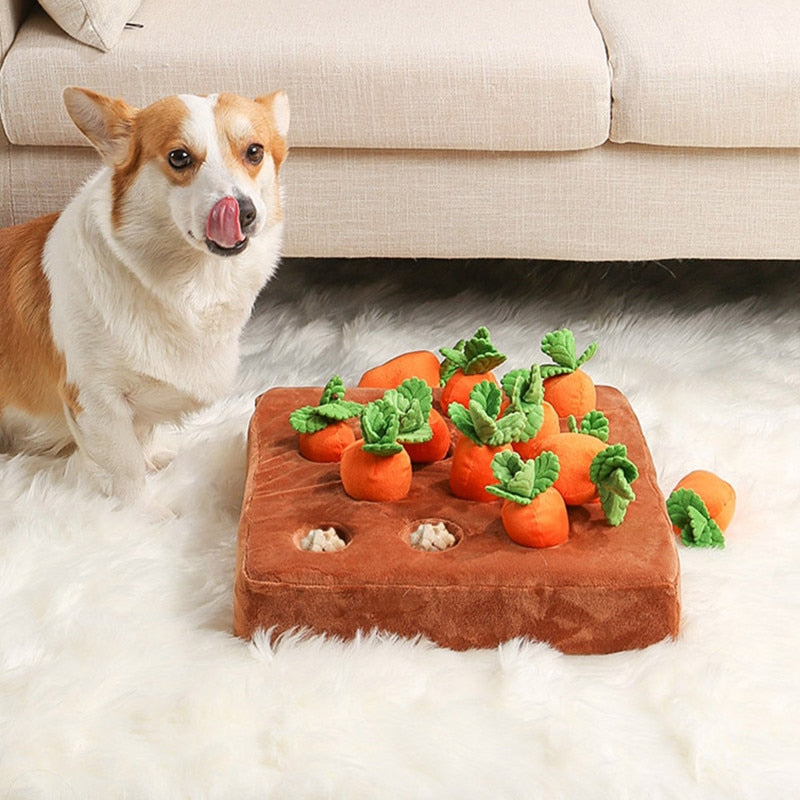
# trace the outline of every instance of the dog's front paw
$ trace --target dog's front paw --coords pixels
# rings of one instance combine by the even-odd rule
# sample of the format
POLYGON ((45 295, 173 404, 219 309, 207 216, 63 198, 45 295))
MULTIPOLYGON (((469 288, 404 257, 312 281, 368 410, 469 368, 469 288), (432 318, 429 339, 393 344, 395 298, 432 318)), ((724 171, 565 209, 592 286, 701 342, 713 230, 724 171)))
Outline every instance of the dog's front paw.
POLYGON ((133 505, 143 498, 145 491, 145 475, 143 469, 141 473, 127 474, 116 473, 111 476, 111 495, 123 505, 133 505))

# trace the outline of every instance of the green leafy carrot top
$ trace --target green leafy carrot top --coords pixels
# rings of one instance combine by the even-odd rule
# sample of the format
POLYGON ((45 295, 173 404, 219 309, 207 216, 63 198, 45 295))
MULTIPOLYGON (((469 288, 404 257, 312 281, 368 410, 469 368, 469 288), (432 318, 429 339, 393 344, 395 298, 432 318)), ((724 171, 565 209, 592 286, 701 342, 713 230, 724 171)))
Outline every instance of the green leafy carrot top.
POLYGON ((560 466, 558 458, 554 453, 547 451, 540 453, 536 458, 525 461, 515 451, 502 451, 494 456, 491 464, 493 473, 499 484, 486 486, 487 491, 500 497, 526 506, 537 496, 553 485, 559 474, 560 466))
POLYGON ((388 389, 383 397, 397 409, 399 421, 398 441, 404 443, 419 443, 429 441, 433 435, 433 431, 428 421, 429 415, 432 408, 432 390, 425 382, 414 377, 405 380, 395 389, 388 389))
POLYGON ((366 404, 361 412, 360 421, 361 430, 364 442, 361 448, 367 452, 386 457, 399 453, 404 448, 398 441, 400 430, 400 415, 396 406, 384 397, 366 404))
POLYGON ((542 340, 541 345, 542 351, 552 359, 554 363, 543 365, 541 369, 543 378, 553 377, 574 372, 595 355, 597 348, 597 342, 592 342, 580 356, 576 356, 576 345, 573 332, 568 327, 546 334, 542 340))
POLYGON ((675 490, 667 500, 667 511, 673 525, 680 529, 682 542, 686 545, 692 547, 704 547, 725 548, 725 539, 722 531, 712 518, 702 498, 694 490, 684 488, 675 490))
POLYGON ((602 508, 610 525, 617 526, 623 521, 629 504, 636 499, 631 485, 638 476, 638 470, 634 463, 627 457, 627 448, 622 444, 615 444, 607 447, 595 456, 591 464, 589 475, 590 479, 597 487, 602 508))
POLYGON ((289 417, 290 423, 295 430, 300 433, 313 433, 323 429, 329 425, 354 417, 358 416, 362 408, 360 403, 344 400, 345 387, 339 375, 334 375, 325 386, 318 406, 304 406, 292 412, 289 417))
POLYGON ((523 412, 510 406, 501 417, 502 394, 500 389, 494 382, 487 380, 475 385, 470 394, 469 408, 465 408, 462 404, 454 402, 449 405, 448 414, 458 430, 479 445, 497 446, 516 441, 526 426, 526 417, 523 412))
POLYGON ((535 364, 529 370, 523 369, 512 370, 504 375, 501 382, 504 391, 514 407, 522 411, 526 417, 526 425, 519 437, 519 441, 526 442, 537 435, 544 420, 543 401, 544 397, 543 384, 539 366, 535 364))
POLYGON ((608 420, 603 412, 596 410, 589 411, 582 419, 579 427, 575 418, 572 414, 567 417, 567 423, 569 431, 590 435, 604 442, 608 441, 610 429, 608 420))
POLYGON ((460 368, 467 375, 481 374, 489 371, 500 365, 506 360, 506 356, 498 351, 492 343, 489 331, 485 326, 481 326, 476 332, 472 338, 459 340, 454 348, 440 348, 440 353, 445 357, 439 369, 442 385, 460 368))

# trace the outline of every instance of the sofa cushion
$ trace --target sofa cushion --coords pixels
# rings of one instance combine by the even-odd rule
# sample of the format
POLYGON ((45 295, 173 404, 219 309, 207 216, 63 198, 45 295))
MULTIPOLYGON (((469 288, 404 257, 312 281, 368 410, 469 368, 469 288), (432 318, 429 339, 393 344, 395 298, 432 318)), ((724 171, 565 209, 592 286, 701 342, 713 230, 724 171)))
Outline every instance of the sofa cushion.
POLYGON ((292 146, 365 148, 441 148, 495 150, 568 150, 592 147, 608 139, 610 81, 604 45, 585 0, 527 0, 515 3, 488 0, 455 7, 450 0, 349 0, 341 5, 299 0, 287 5, 270 0, 239 0, 236 4, 185 0, 143 0, 135 19, 143 28, 127 31, 109 53, 97 53, 67 37, 40 11, 25 22, 0 72, 0 114, 11 142, 26 145, 67 145, 86 144, 62 109, 61 92, 64 85, 83 85, 143 105, 163 95, 183 92, 206 93, 230 90, 253 95, 284 87, 292 104, 292 146))
POLYGON ((736 0, 704 0, 694 3, 683 0, 591 0, 592 10, 606 42, 613 74, 612 141, 707 147, 800 147, 800 4, 795 0, 736 0))
POLYGON ((118 41, 127 22, 129 22, 140 4, 140 0, 40 0, 40 4, 61 29, 78 41, 105 51, 111 49, 118 41))

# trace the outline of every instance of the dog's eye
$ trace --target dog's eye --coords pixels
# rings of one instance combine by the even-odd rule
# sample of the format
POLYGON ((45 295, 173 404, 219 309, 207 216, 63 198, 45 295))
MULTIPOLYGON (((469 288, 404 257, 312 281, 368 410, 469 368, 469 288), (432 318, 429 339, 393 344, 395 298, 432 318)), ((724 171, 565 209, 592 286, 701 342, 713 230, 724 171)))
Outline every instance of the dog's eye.
POLYGON ((167 158, 171 167, 176 170, 182 170, 186 169, 192 165, 193 161, 191 154, 182 148, 179 148, 169 152, 167 158))
POLYGON ((246 160, 253 165, 257 165, 262 162, 264 155, 264 148, 261 144, 249 144, 245 154, 246 160))

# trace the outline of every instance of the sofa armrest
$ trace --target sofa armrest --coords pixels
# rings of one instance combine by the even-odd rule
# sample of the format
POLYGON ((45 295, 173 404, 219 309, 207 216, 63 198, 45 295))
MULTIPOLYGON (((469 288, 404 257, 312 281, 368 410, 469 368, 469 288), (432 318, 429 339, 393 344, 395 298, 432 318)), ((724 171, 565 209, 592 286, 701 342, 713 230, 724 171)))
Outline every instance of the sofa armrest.
MULTIPOLYGON (((22 23, 35 5, 35 0, 0 0, 0 65, 4 59, 22 23)), ((12 203, 8 201, 10 186, 10 171, 9 144, 4 132, 0 126, 0 196, 4 199, 0 206, 0 226, 5 226, 13 223, 12 203)))
POLYGON ((0 63, 1 63, 9 49, 20 26, 35 5, 35 0, 0 0, 0 63))
POLYGON ((11 198, 10 159, 9 144, 1 125, 0 127, 0 199, 0 227, 5 227, 14 223, 13 205, 11 198))
MULTIPOLYGON (((0 65, 4 59, 22 23, 36 4, 34 0, 0 0, 0 65)), ((0 226, 5 226, 13 223, 13 208, 12 203, 8 201, 10 186, 10 163, 9 144, 4 131, 0 125, 0 198, 4 198, 0 205, 0 226)))

